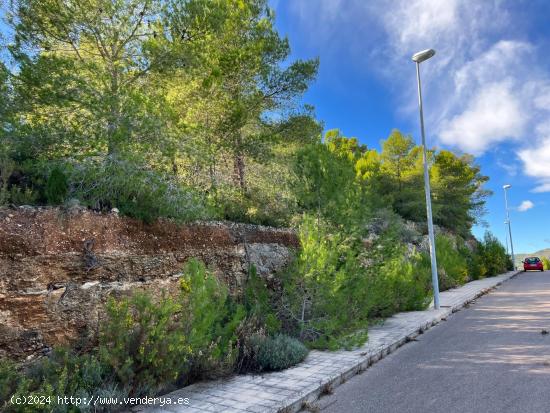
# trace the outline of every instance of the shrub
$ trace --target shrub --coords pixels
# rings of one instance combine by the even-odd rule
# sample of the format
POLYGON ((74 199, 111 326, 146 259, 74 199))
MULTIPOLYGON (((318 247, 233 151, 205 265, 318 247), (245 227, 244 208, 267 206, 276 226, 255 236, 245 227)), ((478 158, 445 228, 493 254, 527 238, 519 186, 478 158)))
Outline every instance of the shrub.
POLYGON ((237 341, 237 328, 244 319, 246 314, 243 306, 237 303, 229 296, 227 288, 221 284, 215 275, 206 269, 204 263, 195 259, 191 259, 184 268, 184 275, 180 282, 183 296, 182 300, 186 309, 187 319, 184 328, 192 350, 191 359, 191 374, 195 377, 206 377, 223 375, 231 372, 234 368, 237 357, 237 352, 234 347, 237 341))
POLYGON ((484 247, 482 243, 478 243, 475 248, 472 252, 466 255, 468 266, 468 272, 471 279, 475 280, 484 278, 487 274, 487 269, 484 260, 484 247))
MULTIPOLYGON (((147 293, 138 292, 129 297, 118 298, 110 297, 106 307, 106 317, 101 326, 98 349, 88 354, 77 355, 66 349, 55 349, 51 355, 33 364, 31 368, 18 372, 12 362, 0 361, 0 403, 4 403, 13 395, 50 396, 57 403, 57 396, 90 397, 96 395, 118 397, 155 395, 174 384, 183 384, 196 377, 216 377, 234 371, 238 353, 238 339, 246 314, 244 306, 237 303, 229 296, 227 289, 200 261, 192 259, 185 266, 183 275, 180 279, 180 292, 171 298, 163 292, 156 298, 147 293)), ((86 411, 87 406, 56 405, 53 411, 86 411)), ((26 411, 25 407, 9 406, 12 411, 26 411)), ((43 410, 50 411, 50 406, 45 406, 43 410)), ((263 328, 259 323, 257 332, 263 328)))
POLYGON ((407 257, 405 255, 404 247, 397 245, 385 248, 386 256, 380 260, 380 264, 372 266, 369 270, 371 281, 367 288, 371 290, 370 299, 372 303, 369 312, 369 318, 380 318, 390 316, 396 312, 421 310, 427 307, 430 300, 431 277, 429 257, 416 252, 407 257))
POLYGON ((299 363, 304 360, 308 353, 307 349, 301 342, 296 339, 282 334, 271 337, 265 337, 257 339, 257 358, 258 364, 261 370, 273 371, 280 370, 290 367, 299 363))
POLYGON ((163 384, 176 380, 186 369, 191 352, 190 341, 181 327, 182 305, 171 298, 164 296, 156 304, 149 295, 142 293, 137 293, 130 298, 124 298, 117 301, 111 297, 107 305, 107 319, 104 324, 100 339, 100 359, 113 370, 117 377, 118 381, 129 387, 131 394, 138 395, 156 393, 163 384))
POLYGON ((544 270, 550 270, 550 259, 549 259, 546 257, 542 257, 541 259, 542 261, 544 270))
POLYGON ((96 209, 100 209, 117 207, 121 213, 133 217, 149 222, 160 217, 172 218, 180 222, 184 222, 215 217, 212 207, 194 190, 178 182, 176 178, 153 170, 135 160, 109 157, 105 160, 95 161, 89 160, 72 168, 70 179, 72 191, 71 196, 80 200, 84 204, 96 209))
POLYGON ((448 237, 444 235, 437 235, 436 240, 436 255, 438 267, 439 281, 439 286, 441 291, 457 287, 464 284, 468 279, 468 263, 459 244, 460 240, 454 242, 448 237))
MULTIPOLYGON (((6 361, 0 364, 0 408, 3 404, 3 411, 16 412, 52 411, 63 412, 90 411, 91 407, 83 404, 79 406, 67 404, 58 404, 58 397, 71 396, 88 399, 103 392, 108 388, 116 387, 110 380, 109 369, 101 363, 94 354, 77 355, 64 348, 55 348, 50 356, 39 360, 24 369, 17 371, 14 364, 6 361), (8 402, 12 395, 16 397, 22 396, 31 397, 41 397, 48 403, 41 405, 22 405, 12 404, 8 402)), ((117 395, 123 397, 127 396, 127 393, 119 391, 117 395)), ((100 406, 96 411, 103 411, 100 406)))
POLYGON ((198 377, 216 377, 233 371, 237 357, 237 329, 245 317, 245 308, 230 297, 227 289, 201 261, 192 258, 186 263, 180 282, 180 294, 174 298, 164 296, 154 301, 150 295, 142 293, 118 301, 110 300, 107 309, 108 318, 101 336, 100 349, 102 360, 112 368, 121 383, 130 388, 132 394, 157 393, 162 386, 175 381, 182 383, 198 377))
POLYGON ((23 376, 17 371, 17 367, 14 362, 6 359, 0 359, 0 411, 4 407, 7 403, 12 394, 14 394, 19 386, 23 376))
POLYGON ((264 326, 268 335, 273 335, 279 332, 281 328, 281 322, 277 317, 274 311, 274 305, 272 301, 270 292, 265 283, 257 273, 255 266, 250 265, 248 277, 244 293, 244 306, 249 317, 254 317, 258 323, 264 326))
POLYGON ((64 201, 68 193, 68 181, 66 176, 62 170, 58 167, 55 167, 51 172, 46 182, 45 193, 48 203, 54 205, 62 204, 64 201))
POLYGON ((301 249, 293 265, 283 278, 284 292, 281 305, 285 331, 302 339, 311 347, 335 349, 342 346, 351 347, 362 344, 367 338, 366 328, 369 320, 390 315, 397 311, 416 310, 424 308, 429 300, 429 266, 427 270, 419 254, 414 253, 407 256, 405 249, 396 239, 391 228, 366 251, 359 235, 331 229, 324 223, 306 215, 299 231, 301 249))
POLYGON ((506 252, 504 247, 495 236, 488 232, 486 232, 483 241, 483 246, 479 252, 483 261, 486 271, 486 276, 494 276, 505 272, 513 267, 510 257, 506 252))
POLYGON ((15 162, 5 155, 0 155, 0 206, 10 204, 20 205, 25 204, 33 204, 37 201, 38 197, 37 193, 29 186, 25 185, 19 186, 12 184, 10 186, 10 178, 12 178, 14 174, 18 175, 22 175, 22 174, 15 162))

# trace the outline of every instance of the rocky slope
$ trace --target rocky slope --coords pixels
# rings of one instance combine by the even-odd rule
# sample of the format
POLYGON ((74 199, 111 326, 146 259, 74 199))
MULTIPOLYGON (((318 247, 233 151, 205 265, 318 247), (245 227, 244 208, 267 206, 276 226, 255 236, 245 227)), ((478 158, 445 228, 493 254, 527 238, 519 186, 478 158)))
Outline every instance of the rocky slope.
POLYGON ((262 276, 269 279, 291 259, 292 252, 299 244, 293 231, 248 225, 218 222, 198 223, 180 226, 168 221, 160 221, 150 225, 112 213, 102 214, 79 208, 70 209, 20 207, 16 209, 0 208, 0 357, 7 355, 19 359, 32 358, 50 349, 52 345, 65 344, 86 346, 93 341, 102 319, 102 309, 109 296, 127 294, 135 290, 147 290, 159 295, 163 291, 174 292, 184 264, 191 256, 201 259, 227 284, 233 294, 240 294, 250 264, 255 265, 262 276))

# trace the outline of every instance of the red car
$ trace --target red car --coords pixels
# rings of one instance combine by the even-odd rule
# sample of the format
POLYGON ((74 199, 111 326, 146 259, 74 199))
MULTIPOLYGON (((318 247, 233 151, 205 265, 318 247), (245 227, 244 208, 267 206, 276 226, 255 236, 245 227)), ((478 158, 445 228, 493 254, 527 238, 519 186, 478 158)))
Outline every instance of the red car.
POLYGON ((527 257, 523 262, 524 267, 524 271, 532 270, 543 271, 543 264, 541 260, 537 257, 527 257))

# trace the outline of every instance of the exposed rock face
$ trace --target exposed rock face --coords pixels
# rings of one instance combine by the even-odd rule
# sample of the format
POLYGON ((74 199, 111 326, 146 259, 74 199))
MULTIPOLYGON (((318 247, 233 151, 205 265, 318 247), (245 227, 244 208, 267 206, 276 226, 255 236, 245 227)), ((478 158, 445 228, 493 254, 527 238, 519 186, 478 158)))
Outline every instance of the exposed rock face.
POLYGON ((0 209, 0 357, 7 355, 18 359, 31 358, 58 344, 77 345, 79 341, 95 336, 102 318, 102 310, 109 296, 127 294, 135 290, 147 290, 159 295, 162 290, 174 291, 184 263, 192 256, 203 260, 230 289, 234 295, 241 292, 250 264, 254 264, 262 276, 269 278, 289 262, 299 241, 293 231, 249 225, 217 222, 199 223, 180 226, 168 221, 160 221, 149 225, 132 219, 75 208, 66 212, 59 209, 22 207, 17 209, 0 209))

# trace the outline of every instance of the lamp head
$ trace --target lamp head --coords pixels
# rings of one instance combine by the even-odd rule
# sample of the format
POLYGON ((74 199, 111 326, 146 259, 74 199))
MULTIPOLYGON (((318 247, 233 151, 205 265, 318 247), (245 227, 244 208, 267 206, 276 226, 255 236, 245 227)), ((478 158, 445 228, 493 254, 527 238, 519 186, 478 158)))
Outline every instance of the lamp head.
POLYGON ((435 55, 435 50, 431 49, 427 49, 416 53, 412 56, 412 60, 417 63, 420 63, 430 58, 435 55))
POLYGON ((509 184, 507 184, 503 186, 503 190, 504 188, 505 190, 511 188, 511 185, 509 184))

